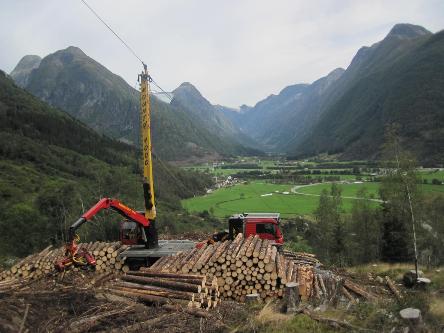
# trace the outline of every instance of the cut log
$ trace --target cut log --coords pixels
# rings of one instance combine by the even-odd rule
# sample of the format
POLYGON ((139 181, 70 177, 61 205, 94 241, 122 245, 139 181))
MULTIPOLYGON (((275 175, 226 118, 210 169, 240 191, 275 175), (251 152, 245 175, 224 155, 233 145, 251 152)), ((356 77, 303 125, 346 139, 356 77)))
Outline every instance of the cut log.
POLYGON ((255 235, 251 241, 247 249, 246 250, 245 254, 248 258, 252 257, 257 242, 260 241, 259 235, 255 235))
POLYGON ((376 296, 375 296, 368 292, 363 289, 349 280, 345 279, 347 280, 344 280, 344 287, 363 297, 367 300, 371 301, 375 301, 377 299, 376 296))
POLYGON ((386 283, 389 288, 395 296, 399 302, 400 301, 404 298, 400 292, 397 287, 396 287, 394 283, 390 278, 389 276, 385 276, 386 283))
POLYGON ((266 263, 265 267, 265 271, 270 272, 271 272, 276 269, 276 264, 277 248, 274 246, 272 246, 271 249, 269 256, 264 259, 264 263, 268 257, 268 263, 266 263))
POLYGON ((129 282, 133 282, 143 284, 147 284, 155 286, 163 287, 183 291, 187 291, 191 292, 200 293, 202 289, 202 287, 198 285, 187 283, 179 282, 175 282, 170 280, 158 278, 142 277, 140 276, 126 275, 121 277, 122 280, 129 282))
POLYGON ((111 288, 111 290, 120 290, 120 291, 137 293, 146 295, 150 295, 163 297, 177 299, 182 299, 190 301, 194 301, 195 295, 194 293, 190 293, 164 289, 162 290, 150 289, 136 288, 131 285, 124 286, 119 284, 111 288))
POLYGON ((244 257, 249 246, 253 240, 253 236, 250 236, 245 240, 240 248, 238 253, 236 257, 238 259, 244 257))
POLYGON ((341 289, 341 290, 343 294, 348 300, 354 304, 358 304, 357 303, 354 297, 349 293, 347 289, 342 286, 341 289))
POLYGON ((172 302, 185 305, 188 306, 193 306, 195 302, 179 299, 175 299, 164 297, 149 295, 139 293, 135 292, 130 292, 118 290, 109 290, 110 293, 117 294, 117 295, 126 297, 133 298, 141 302, 146 302, 152 304, 161 304, 159 305, 167 304, 171 304, 172 302))
POLYGON ((176 273, 162 272, 154 270, 153 270, 149 267, 142 267, 141 266, 140 271, 131 271, 127 274, 139 273, 142 274, 142 272, 144 276, 150 277, 154 277, 175 278, 188 279, 193 280, 198 279, 205 280, 206 282, 206 278, 204 275, 192 274, 184 274, 176 273))

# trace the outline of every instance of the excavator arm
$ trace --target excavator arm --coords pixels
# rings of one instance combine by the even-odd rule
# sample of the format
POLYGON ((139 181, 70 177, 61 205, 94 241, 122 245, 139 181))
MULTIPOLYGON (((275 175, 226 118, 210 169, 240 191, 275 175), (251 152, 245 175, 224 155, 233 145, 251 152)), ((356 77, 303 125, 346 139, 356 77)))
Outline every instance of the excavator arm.
POLYGON ((68 242, 75 240, 76 231, 82 224, 91 219, 98 213, 102 210, 111 208, 118 213, 128 219, 140 225, 145 228, 150 227, 150 222, 144 215, 137 212, 125 205, 120 202, 119 200, 107 198, 103 198, 92 207, 85 213, 69 228, 68 233, 68 242))
POLYGON ((148 239, 145 233, 145 229, 150 233, 151 222, 142 214, 137 212, 120 202, 119 200, 107 198, 103 198, 92 207, 77 220, 68 230, 68 240, 65 246, 65 258, 55 263, 56 268, 61 271, 72 265, 88 267, 95 267, 96 262, 93 256, 85 250, 80 250, 77 243, 79 239, 78 235, 76 233, 77 229, 86 222, 90 220, 101 211, 105 209, 111 209, 128 219, 136 223, 141 226, 142 234, 145 243, 148 244, 148 239))

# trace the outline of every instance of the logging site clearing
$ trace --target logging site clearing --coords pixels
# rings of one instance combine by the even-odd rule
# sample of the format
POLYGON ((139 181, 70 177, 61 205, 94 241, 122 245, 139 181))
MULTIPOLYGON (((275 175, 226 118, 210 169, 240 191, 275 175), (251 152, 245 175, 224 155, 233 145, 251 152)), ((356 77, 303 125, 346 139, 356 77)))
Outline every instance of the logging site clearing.
MULTIPOLYGON (((286 38, 281 20, 270 13, 288 12, 292 18, 301 8, 273 9, 273 2, 243 4, 244 13, 232 4, 226 8, 217 3, 160 5, 141 1, 136 9, 127 4, 106 4, 106 17, 113 18, 113 24, 85 0, 78 2, 91 17, 81 22, 82 13, 67 3, 58 9, 57 1, 27 8, 32 15, 23 15, 23 5, 5 13, 28 21, 17 24, 20 33, 6 33, 34 50, 47 52, 49 45, 85 41, 89 52, 115 67, 124 77, 110 71, 75 45, 43 56, 26 55, 9 74, 0 70, 0 333, 88 332, 247 332, 247 333, 322 332, 444 333, 444 185, 442 107, 443 32, 434 33, 416 25, 396 24, 384 40, 361 48, 346 69, 339 67, 312 83, 293 84, 260 100, 259 95, 290 79, 279 73, 286 57, 310 68, 314 63, 328 64, 351 50, 351 45, 342 45, 348 38, 332 32, 330 40, 312 41, 310 29, 320 24, 291 25, 291 32, 310 37, 309 47, 341 43, 327 63, 318 62, 319 54, 278 47, 280 44, 302 46, 306 43, 283 42, 286 38), (204 89, 217 98, 248 98, 239 108, 210 103, 190 81, 206 85, 204 89), (57 32, 41 49, 25 39, 57 32), (104 32, 126 52, 129 60, 103 35, 104 32), (236 47, 254 45, 261 48, 245 53, 236 47), (254 25, 250 19, 257 12, 265 15, 254 25), (292 55, 314 54, 310 62, 292 55), (37 31, 47 23, 61 28, 37 31), (248 73, 256 76, 248 81, 239 80, 248 73), (252 27, 253 39, 244 33, 252 27), (237 68, 224 60, 240 62, 237 68), (269 50, 280 56, 271 60, 269 50), (226 43, 228 49, 224 51, 217 48, 226 43), (173 90, 177 80, 185 81, 173 90), (268 37, 280 43, 267 43, 268 37)), ((301 78, 315 78, 291 65, 284 72, 301 78)), ((8 49, 24 52, 15 39, 8 49)))
MULTIPOLYGON (((368 325, 374 328, 377 320, 380 328, 424 324, 403 322, 396 318, 396 310, 415 299, 415 304, 419 306, 424 295, 420 288, 408 291, 397 283, 399 276, 406 268, 402 266, 373 265, 368 272, 362 267, 350 271, 326 268, 312 255, 307 253, 279 252, 271 243, 256 236, 244 239, 241 233, 232 241, 220 242, 162 258, 152 265, 133 272, 119 256, 127 247, 118 242, 110 243, 97 242, 78 244, 83 248, 93 253, 97 259, 96 271, 75 268, 57 273, 52 262, 63 254, 64 248, 54 249, 50 247, 17 263, 9 269, 1 272, 0 291, 0 332, 140 332, 148 330, 155 332, 214 332, 235 331, 244 332, 263 331, 272 332, 300 327, 315 332, 327 332, 331 329, 342 331, 360 331, 368 325), (365 321, 359 320, 365 314, 365 321)), ((438 290, 430 313, 441 311, 438 290)))

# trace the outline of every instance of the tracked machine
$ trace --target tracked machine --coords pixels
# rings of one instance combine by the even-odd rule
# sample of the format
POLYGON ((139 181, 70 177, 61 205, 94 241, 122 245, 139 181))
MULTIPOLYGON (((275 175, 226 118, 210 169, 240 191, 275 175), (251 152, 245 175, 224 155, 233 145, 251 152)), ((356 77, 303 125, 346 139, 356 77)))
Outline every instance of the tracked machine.
POLYGON ((126 258, 126 262, 133 268, 150 265, 161 257, 173 255, 180 251, 185 251, 195 247, 195 242, 187 240, 159 240, 156 228, 156 211, 154 187, 152 155, 151 132, 150 91, 149 84, 151 80, 147 70, 147 66, 143 63, 143 72, 137 77, 140 84, 140 121, 143 167, 143 175, 144 211, 137 211, 132 209, 116 199, 108 198, 103 198, 79 218, 68 230, 68 238, 65 247, 65 257, 55 263, 56 268, 61 271, 72 265, 93 269, 96 263, 94 257, 85 250, 79 249, 78 245, 79 237, 77 233, 78 228, 103 210, 110 209, 122 215, 125 219, 120 225, 120 241, 124 244, 131 245, 128 249, 120 254, 120 258, 126 258))

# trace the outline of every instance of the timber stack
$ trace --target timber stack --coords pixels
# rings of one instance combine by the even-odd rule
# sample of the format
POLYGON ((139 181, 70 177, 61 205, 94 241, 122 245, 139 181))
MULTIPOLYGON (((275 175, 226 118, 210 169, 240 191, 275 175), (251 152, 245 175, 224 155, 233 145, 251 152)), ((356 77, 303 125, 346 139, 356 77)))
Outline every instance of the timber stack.
POLYGON ((304 301, 322 302, 329 301, 334 302, 342 297, 343 300, 355 301, 355 297, 373 300, 373 296, 357 285, 329 271, 320 269, 320 263, 313 254, 284 251, 279 251, 270 240, 260 239, 258 235, 244 239, 240 233, 234 240, 205 245, 199 249, 196 248, 190 251, 159 259, 154 265, 149 268, 141 269, 146 272, 197 274, 204 275, 210 280, 216 278, 221 299, 231 299, 244 302, 248 294, 259 294, 262 300, 267 301, 274 297, 282 297, 287 283, 298 283, 300 299, 304 301))
MULTIPOLYGON (((65 254, 64 247, 54 249, 50 246, 40 252, 27 257, 15 264, 11 268, 0 273, 0 281, 4 280, 25 279, 37 279, 55 271, 54 263, 63 258, 65 254)), ((109 243, 105 242, 92 242, 90 243, 79 243, 79 250, 86 250, 95 256, 96 262, 96 271, 100 273, 119 272, 125 272, 129 271, 129 267, 125 263, 124 259, 118 259, 118 255, 128 247, 118 242, 109 243)), ((76 266, 73 270, 67 270, 67 272, 78 271, 76 266)))
POLYGON ((309 260, 298 261, 303 255, 291 257, 281 254, 276 247, 272 245, 272 241, 261 239, 258 235, 245 238, 240 234, 232 241, 228 241, 211 244, 206 244, 201 248, 182 253, 175 256, 163 257, 147 270, 152 272, 187 273, 204 275, 209 279, 216 279, 221 299, 232 299, 243 302, 248 294, 259 294, 262 299, 268 300, 274 297, 280 297, 284 294, 285 283, 295 281, 300 283, 301 298, 307 300, 311 294, 311 286, 313 282, 315 258, 310 256, 310 264, 306 264, 309 260))
POLYGON ((146 268, 142 268, 138 271, 129 271, 115 281, 111 282, 104 288, 107 292, 119 297, 124 297, 133 299, 140 302, 160 305, 173 304, 177 304, 185 306, 189 308, 199 308, 208 309, 216 307, 219 301, 219 293, 216 277, 210 280, 204 275, 176 273, 166 273, 153 270, 146 268))
MULTIPOLYGON (((126 265, 124 259, 119 259, 119 254, 128 247, 118 242, 111 243, 97 242, 79 244, 80 249, 86 250, 96 258, 97 277, 93 284, 97 286, 121 276, 116 285, 109 287, 122 295, 125 291, 128 296, 147 300, 156 298, 161 304, 169 294, 173 300, 178 294, 187 299, 177 297, 181 302, 194 307, 211 308, 224 298, 244 302, 247 295, 259 294, 260 298, 267 301, 276 297, 283 297, 286 283, 297 283, 301 300, 316 303, 330 302, 335 303, 339 300, 345 300, 351 303, 356 303, 358 298, 371 301, 377 298, 357 284, 329 270, 323 270, 319 261, 312 254, 286 251, 279 251, 270 240, 260 239, 257 235, 245 238, 240 234, 233 240, 208 244, 192 250, 161 258, 148 268, 142 268, 138 271, 130 271, 130 267, 126 265), (194 284, 204 282, 200 291, 194 287, 182 286, 181 283, 190 284, 190 279, 194 284), (159 279, 167 284, 159 285, 154 281, 159 279), (184 290, 171 288, 176 283, 177 288, 189 288, 184 290), (160 274, 157 278, 152 274, 160 274)), ((0 273, 0 289, 7 289, 25 281, 38 279, 54 272, 54 262, 64 257, 64 248, 53 249, 49 247, 38 253, 27 257, 7 270, 0 273)), ((67 274, 75 274, 80 268, 75 267, 66 271, 67 274)))

